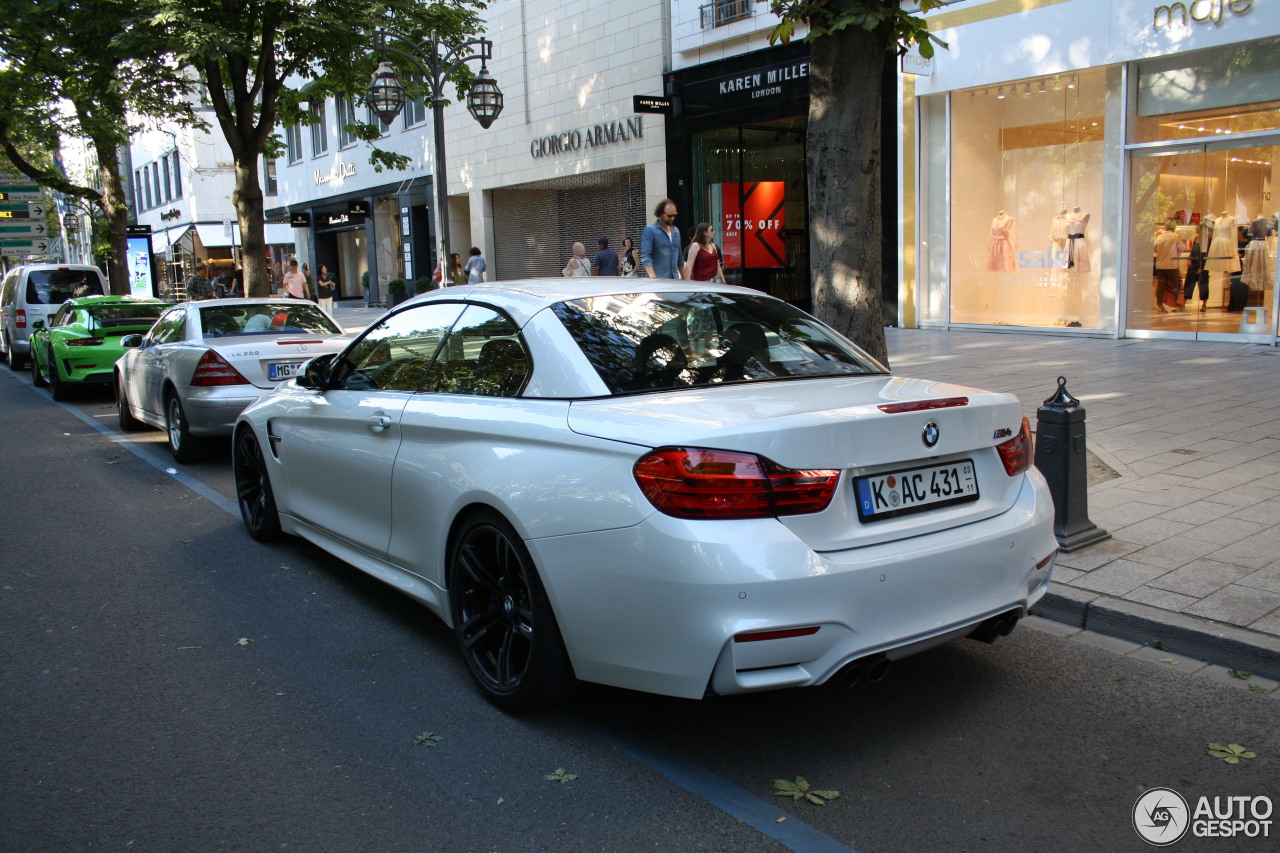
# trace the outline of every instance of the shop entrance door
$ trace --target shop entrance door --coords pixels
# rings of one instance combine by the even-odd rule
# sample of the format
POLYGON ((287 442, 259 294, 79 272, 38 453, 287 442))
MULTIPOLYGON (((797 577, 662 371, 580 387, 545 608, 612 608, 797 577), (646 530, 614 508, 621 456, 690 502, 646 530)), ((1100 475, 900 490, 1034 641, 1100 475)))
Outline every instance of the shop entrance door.
POLYGON ((1131 152, 1126 336, 1271 343, 1275 340, 1277 293, 1276 232, 1278 204, 1274 194, 1280 174, 1280 138, 1269 138, 1246 145, 1236 142, 1172 146, 1131 152))

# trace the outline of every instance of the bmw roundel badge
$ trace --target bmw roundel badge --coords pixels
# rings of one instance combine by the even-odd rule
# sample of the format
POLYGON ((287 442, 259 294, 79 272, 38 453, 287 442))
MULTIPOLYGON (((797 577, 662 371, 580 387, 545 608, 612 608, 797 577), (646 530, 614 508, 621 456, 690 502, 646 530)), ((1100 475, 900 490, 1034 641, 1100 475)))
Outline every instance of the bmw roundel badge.
POLYGON ((940 431, 936 422, 930 421, 925 426, 922 433, 922 441, 927 448, 932 448, 938 443, 940 436, 940 431))

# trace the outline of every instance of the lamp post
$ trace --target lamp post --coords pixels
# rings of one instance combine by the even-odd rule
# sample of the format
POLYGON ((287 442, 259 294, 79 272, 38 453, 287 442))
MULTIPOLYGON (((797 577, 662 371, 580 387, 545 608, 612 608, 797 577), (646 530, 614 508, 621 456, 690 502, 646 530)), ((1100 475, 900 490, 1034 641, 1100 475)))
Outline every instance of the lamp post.
POLYGON ((392 55, 406 61, 429 86, 433 113, 435 166, 433 179, 436 199, 437 251, 442 286, 447 280, 449 225, 443 115, 444 106, 443 89, 447 80, 464 63, 479 59, 481 66, 467 95, 467 108, 482 128, 488 129, 503 109, 503 94, 488 72, 487 63, 492 57, 492 42, 484 38, 471 39, 457 44, 450 44, 440 39, 434 30, 424 42, 416 43, 385 28, 375 30, 379 62, 366 93, 370 107, 383 123, 389 125, 402 110, 406 101, 405 88, 387 56, 392 55))

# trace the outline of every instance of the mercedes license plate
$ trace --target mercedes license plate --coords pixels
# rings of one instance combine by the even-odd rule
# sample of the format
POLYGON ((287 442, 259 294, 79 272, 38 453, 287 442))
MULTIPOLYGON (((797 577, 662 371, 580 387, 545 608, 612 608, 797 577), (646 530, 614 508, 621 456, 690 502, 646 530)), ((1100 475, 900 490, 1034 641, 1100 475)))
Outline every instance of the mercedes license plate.
POLYGON ((291 378, 295 376, 302 362, 278 362, 268 364, 268 376, 271 381, 279 381, 291 378))
POLYGON ((949 463, 856 478, 854 484, 860 518, 864 521, 877 520, 978 499, 979 493, 973 461, 967 459, 949 463))

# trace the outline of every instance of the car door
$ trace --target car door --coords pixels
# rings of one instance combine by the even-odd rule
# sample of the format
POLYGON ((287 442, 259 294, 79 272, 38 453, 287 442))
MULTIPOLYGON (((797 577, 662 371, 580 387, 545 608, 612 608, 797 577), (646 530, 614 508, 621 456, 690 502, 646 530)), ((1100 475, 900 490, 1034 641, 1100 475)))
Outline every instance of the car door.
POLYGON ((178 306, 165 313, 145 336, 141 345, 127 354, 127 368, 124 373, 129 399, 133 405, 141 409, 150 417, 164 419, 163 390, 167 367, 166 363, 167 351, 182 344, 186 336, 187 316, 185 307, 178 306))
POLYGON ((283 417, 271 421, 272 436, 288 477, 289 505, 292 513, 310 525, 374 555, 386 556, 392 513, 392 471, 401 441, 401 416, 407 402, 415 394, 444 337, 463 309, 462 303, 424 304, 386 316, 334 360, 329 388, 299 395, 283 417))

